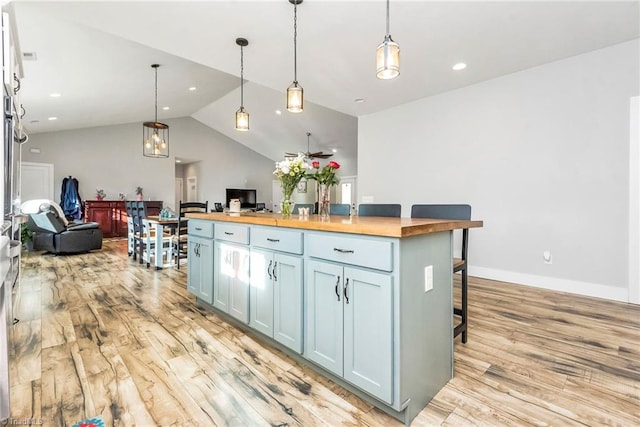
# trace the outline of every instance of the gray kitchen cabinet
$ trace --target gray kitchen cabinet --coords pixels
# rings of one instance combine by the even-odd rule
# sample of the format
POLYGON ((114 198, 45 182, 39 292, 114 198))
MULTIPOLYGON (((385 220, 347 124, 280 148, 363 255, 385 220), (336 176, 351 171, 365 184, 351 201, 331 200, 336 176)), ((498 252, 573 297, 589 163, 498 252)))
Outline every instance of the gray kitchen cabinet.
POLYGON ((326 369, 340 376, 365 391, 388 403, 393 402, 393 281, 391 275, 317 260, 307 261, 305 336, 305 356, 326 369))
POLYGON ((215 283, 213 295, 213 306, 245 323, 249 322, 249 248, 246 246, 216 240, 214 246, 214 271, 215 283))
POLYGON ((299 231, 276 230, 270 228, 254 227, 252 231, 250 306, 249 325, 255 329, 297 352, 301 354, 303 345, 302 335, 303 329, 303 301, 302 297, 303 287, 303 264, 302 257, 298 254, 302 252, 302 235, 299 231))
POLYGON ((209 222, 192 220, 189 224, 188 250, 187 289, 198 298, 210 304, 213 300, 214 276, 213 247, 213 224, 209 222))

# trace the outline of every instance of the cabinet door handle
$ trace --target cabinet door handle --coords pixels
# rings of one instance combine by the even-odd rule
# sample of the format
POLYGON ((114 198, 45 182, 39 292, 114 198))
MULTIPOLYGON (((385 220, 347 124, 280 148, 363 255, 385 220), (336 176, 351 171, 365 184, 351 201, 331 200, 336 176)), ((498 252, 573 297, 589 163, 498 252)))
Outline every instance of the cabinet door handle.
POLYGON ((338 274, 335 288, 335 292, 337 297, 337 301, 340 301, 340 294, 338 289, 340 281, 340 277, 338 274))
POLYGON ((277 239, 267 238, 266 240, 270 242, 274 242, 276 243, 280 241, 281 240, 277 239))
POLYGON ((333 250, 340 253, 354 253, 354 250, 345 249, 335 248, 333 250))
POLYGON ((349 304, 349 301, 347 293, 348 291, 349 278, 346 278, 344 289, 344 297, 346 304, 349 304))
POLYGON ((200 231, 202 231, 202 228, 198 227, 195 227, 195 230, 200 231))
POLYGON ((272 271, 273 275, 274 281, 277 281, 278 279, 276 275, 276 268, 278 263, 276 262, 278 261, 275 261, 273 267, 272 271))
POLYGON ((269 276, 270 279, 272 279, 272 275, 270 269, 272 265, 273 261, 271 259, 267 268, 267 272, 269 276))
POLYGON ((226 235, 230 235, 230 236, 234 234, 235 233, 230 232, 226 232, 225 230, 224 234, 226 235))

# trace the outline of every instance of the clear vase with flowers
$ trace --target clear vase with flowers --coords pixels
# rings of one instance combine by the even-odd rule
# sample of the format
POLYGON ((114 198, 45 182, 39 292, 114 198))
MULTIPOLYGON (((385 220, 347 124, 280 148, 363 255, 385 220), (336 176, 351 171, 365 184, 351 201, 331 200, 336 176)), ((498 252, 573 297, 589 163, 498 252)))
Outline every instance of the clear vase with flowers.
POLYGON ((309 174, 306 178, 314 180, 318 183, 318 213, 322 219, 328 218, 330 214, 330 192, 331 186, 338 184, 339 180, 335 172, 341 167, 337 162, 333 161, 328 162, 328 164, 321 168, 318 161, 312 161, 312 168, 316 171, 312 174, 309 174))
POLYGON ((273 173, 279 180, 283 193, 283 199, 281 207, 281 212, 284 217, 288 217, 293 213, 294 203, 291 199, 293 192, 301 180, 306 177, 309 166, 306 162, 303 154, 299 153, 295 158, 289 157, 280 162, 276 162, 276 167, 273 173))

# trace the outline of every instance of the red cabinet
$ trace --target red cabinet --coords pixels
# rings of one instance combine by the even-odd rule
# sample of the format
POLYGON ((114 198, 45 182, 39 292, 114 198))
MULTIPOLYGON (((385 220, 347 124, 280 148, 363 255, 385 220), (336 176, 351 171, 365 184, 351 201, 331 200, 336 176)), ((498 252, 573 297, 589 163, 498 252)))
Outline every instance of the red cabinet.
MULTIPOLYGON (((98 222, 103 233, 104 237, 127 237, 127 214, 124 201, 104 200, 87 200, 85 203, 85 218, 87 222, 98 222)), ((146 201, 147 215, 152 216, 159 215, 162 208, 162 201, 146 201)))

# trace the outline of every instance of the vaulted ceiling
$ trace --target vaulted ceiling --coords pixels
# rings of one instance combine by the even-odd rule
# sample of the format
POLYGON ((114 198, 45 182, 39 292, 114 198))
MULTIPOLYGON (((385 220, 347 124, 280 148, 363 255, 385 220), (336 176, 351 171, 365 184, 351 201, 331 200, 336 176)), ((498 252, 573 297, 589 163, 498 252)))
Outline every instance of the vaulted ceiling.
POLYGON ((385 36, 385 1, 333 1, 305 0, 298 8, 298 79, 305 91, 305 110, 297 115, 286 111, 284 92, 293 80, 293 6, 287 0, 267 1, 242 1, 13 2, 3 6, 13 14, 22 53, 34 53, 35 59, 23 61, 22 102, 26 111, 24 122, 31 133, 153 120, 154 78, 151 63, 162 64, 158 72, 158 120, 190 116, 273 160, 280 159, 285 151, 306 150, 306 131, 312 132, 311 151, 338 149, 336 157, 355 158, 357 147, 357 117, 531 67, 640 37, 638 2, 577 2, 390 1, 390 33, 401 48, 401 76, 388 82, 375 78, 375 49, 385 36), (239 36, 250 40, 244 52, 245 78, 245 108, 251 113, 251 131, 237 133, 232 122, 240 101, 240 51, 234 40, 239 36), (462 61, 469 65, 462 71, 452 71, 452 65, 462 61))

